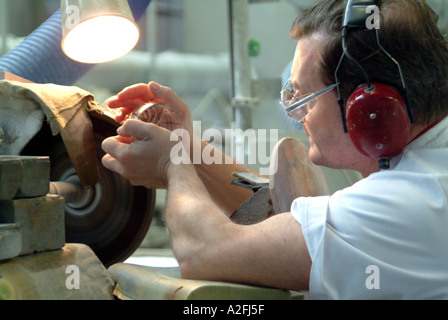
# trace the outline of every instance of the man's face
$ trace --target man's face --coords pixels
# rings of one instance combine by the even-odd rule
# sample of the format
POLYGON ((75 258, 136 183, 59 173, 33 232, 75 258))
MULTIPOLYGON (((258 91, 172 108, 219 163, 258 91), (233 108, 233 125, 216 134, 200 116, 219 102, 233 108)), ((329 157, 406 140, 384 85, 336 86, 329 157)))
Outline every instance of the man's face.
MULTIPOLYGON (((376 161, 368 158, 363 155, 355 148, 348 135, 344 132, 338 103, 336 89, 318 97, 313 109, 307 116, 303 123, 304 131, 309 137, 310 145, 309 156, 311 161, 315 164, 337 169, 351 169, 359 171, 364 175, 367 175, 366 170, 372 170, 377 167, 376 161)), ((302 38, 298 41, 291 73, 291 87, 300 94, 304 94, 318 91, 326 87, 328 84, 323 83, 320 76, 318 58, 320 54, 320 49, 321 43, 324 39, 323 35, 316 34, 302 38)))

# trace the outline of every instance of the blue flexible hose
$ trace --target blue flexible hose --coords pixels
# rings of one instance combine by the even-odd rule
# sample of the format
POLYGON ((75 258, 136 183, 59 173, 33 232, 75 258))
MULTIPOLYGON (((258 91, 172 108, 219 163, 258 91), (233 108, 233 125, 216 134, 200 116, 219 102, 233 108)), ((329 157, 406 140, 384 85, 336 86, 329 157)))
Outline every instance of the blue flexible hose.
MULTIPOLYGON (((29 80, 36 83, 53 83, 63 85, 72 85, 83 75, 95 65, 91 64, 83 64, 70 59, 63 52, 61 46, 62 35, 61 22, 61 13, 59 9, 48 19, 13 49, 0 58, 0 71, 6 71, 29 80)), ((141 18, 145 11, 151 0, 128 0, 131 9, 136 21, 141 18)))
MULTIPOLYGON (((280 115, 283 121, 285 126, 285 130, 292 131, 304 130, 302 124, 290 117, 288 115, 282 106, 278 102, 277 106, 280 113, 280 115)), ((291 75, 291 69, 293 61, 291 60, 285 68, 282 73, 281 78, 282 82, 282 86, 288 81, 291 75)))

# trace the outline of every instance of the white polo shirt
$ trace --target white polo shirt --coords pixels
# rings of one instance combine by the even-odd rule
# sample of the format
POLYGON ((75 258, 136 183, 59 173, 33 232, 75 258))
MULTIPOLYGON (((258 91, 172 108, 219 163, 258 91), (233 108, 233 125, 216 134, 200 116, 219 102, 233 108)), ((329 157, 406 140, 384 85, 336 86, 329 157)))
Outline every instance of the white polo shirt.
POLYGON ((313 299, 448 299, 448 117, 408 145, 401 155, 391 160, 391 169, 375 173, 351 186, 330 196, 319 197, 299 198, 292 203, 291 211, 296 220, 301 224, 306 242, 312 261, 310 280, 310 294, 313 299))

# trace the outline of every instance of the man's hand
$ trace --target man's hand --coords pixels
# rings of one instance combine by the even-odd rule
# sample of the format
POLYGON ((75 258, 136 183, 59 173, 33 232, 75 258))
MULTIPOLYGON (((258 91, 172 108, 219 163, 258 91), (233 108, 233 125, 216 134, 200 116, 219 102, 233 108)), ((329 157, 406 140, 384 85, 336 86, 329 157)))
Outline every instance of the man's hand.
POLYGON ((168 167, 171 163, 170 158, 170 152, 174 145, 178 143, 170 131, 153 124, 149 124, 138 120, 127 120, 122 127, 117 130, 118 136, 108 138, 103 141, 102 148, 107 154, 103 157, 102 162, 105 167, 121 175, 125 178, 129 180, 132 185, 139 186, 144 186, 150 188, 166 188, 166 174, 168 167))
MULTIPOLYGON (((141 134, 130 130, 135 127, 148 128, 143 122, 139 125, 127 119, 118 136, 106 139, 102 145, 107 154, 103 159, 104 166, 118 173, 131 180, 134 185, 141 185, 152 188, 167 188, 164 167, 166 163, 158 165, 159 170, 152 168, 154 162, 165 162, 170 154, 165 148, 171 149, 174 142, 170 142, 169 138, 164 137, 165 144, 158 140, 157 133, 162 132, 169 134, 169 130, 157 130, 153 124, 151 129, 141 134), (141 139, 133 143, 131 136, 136 136, 141 139), (157 159, 163 154, 164 159, 157 159), (145 136, 150 133, 155 135, 145 136)), ((153 82, 147 84, 137 84, 124 89, 119 93, 115 99, 108 101, 108 108, 119 109, 121 113, 114 119, 121 124, 135 108, 152 101, 165 103, 177 109, 182 116, 182 123, 183 149, 187 152, 181 156, 193 155, 194 150, 200 150, 201 154, 206 146, 211 146, 194 135, 189 106, 171 89, 153 82)), ((235 186, 230 183, 233 177, 232 173, 236 171, 247 171, 251 169, 238 164, 219 149, 213 149, 214 155, 222 160, 217 164, 205 164, 201 161, 194 166, 201 180, 205 185, 213 199, 226 214, 231 215, 236 209, 241 204, 252 194, 251 190, 235 186)))
POLYGON ((160 85, 154 82, 150 82, 149 84, 137 84, 126 88, 119 93, 115 99, 108 101, 108 107, 112 109, 120 109, 115 119, 119 123, 127 119, 130 113, 131 113, 137 108, 149 102, 161 102, 169 105, 178 111, 182 118, 182 123, 179 127, 187 130, 191 137, 193 132, 191 116, 189 107, 171 88, 160 85))

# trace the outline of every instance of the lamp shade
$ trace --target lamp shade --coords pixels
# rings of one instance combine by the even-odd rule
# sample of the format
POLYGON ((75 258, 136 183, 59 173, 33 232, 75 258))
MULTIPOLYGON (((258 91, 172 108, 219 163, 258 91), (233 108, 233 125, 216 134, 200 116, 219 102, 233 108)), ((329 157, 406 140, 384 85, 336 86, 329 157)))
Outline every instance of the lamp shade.
POLYGON ((127 0, 61 0, 62 49, 67 56, 76 61, 95 64, 110 61, 118 58, 126 54, 134 48, 138 41, 139 37, 139 30, 135 22, 127 0))

